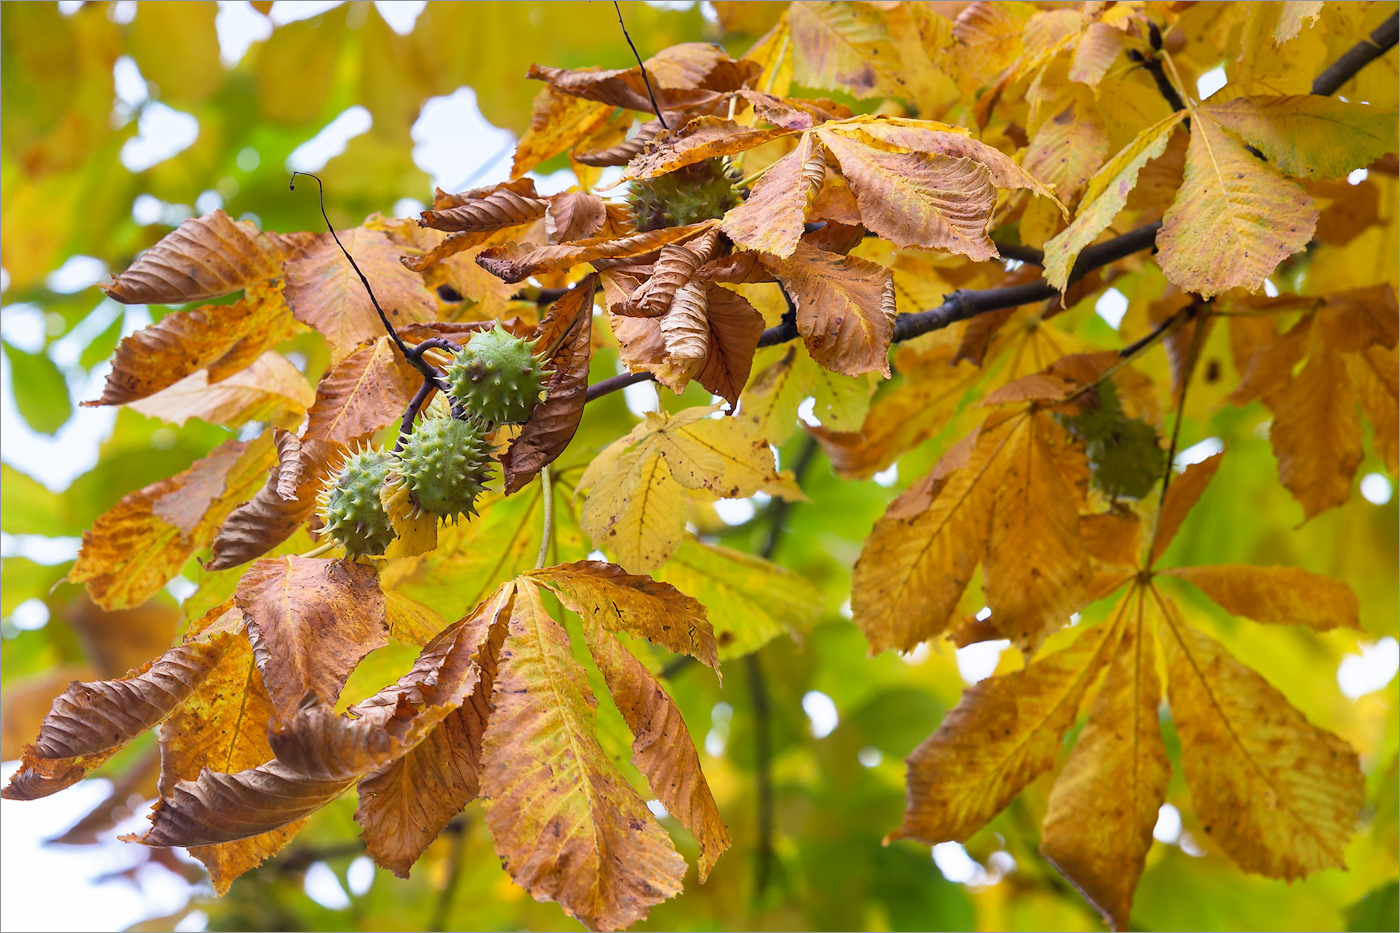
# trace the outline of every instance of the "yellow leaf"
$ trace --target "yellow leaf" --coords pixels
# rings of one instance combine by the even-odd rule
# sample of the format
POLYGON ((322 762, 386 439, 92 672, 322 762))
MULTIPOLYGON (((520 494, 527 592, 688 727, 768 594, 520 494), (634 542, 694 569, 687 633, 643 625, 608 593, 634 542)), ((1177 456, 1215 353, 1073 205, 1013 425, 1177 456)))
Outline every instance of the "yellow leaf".
POLYGON ((1280 45, 1296 37, 1302 29, 1305 20, 1315 25, 1321 14, 1324 3, 1319 0, 1285 0, 1280 11, 1273 35, 1274 44, 1280 45))
POLYGON ((938 730, 906 759, 909 766, 907 803, 903 823, 889 838, 911 838, 927 844, 966 840, 1006 806, 1031 780, 1052 768, 1066 732, 1073 726, 1084 694, 1111 657, 1121 637, 1126 597, 1115 618, 1085 631, 1066 649, 1041 657, 1019 672, 988 678, 965 690, 957 706, 946 715, 938 730))
POLYGON ((1061 291, 1065 290, 1072 267, 1080 252, 1104 231, 1126 203, 1128 194, 1136 184, 1139 172, 1148 161, 1161 155, 1165 149, 1170 133, 1184 117, 1184 113, 1176 112, 1144 130, 1127 146, 1106 163, 1089 179, 1073 223, 1045 244, 1045 279, 1061 291))
POLYGON ((1195 810, 1208 839, 1219 845, 1242 869, 1289 881, 1326 868, 1345 868, 1344 854, 1366 795, 1356 752, 1340 738, 1309 723, 1279 692, 1214 641, 1183 623, 1175 607, 1154 590, 1163 618, 1162 640, 1166 656, 1172 717, 1182 743, 1182 763, 1195 810))
POLYGON ((610 632, 623 632, 642 637, 673 652, 687 654, 718 670, 715 636, 705 607, 669 584, 627 574, 618 566, 598 561, 582 561, 530 572, 526 575, 551 589, 568 609, 583 618, 594 621, 610 632))
POLYGON ((300 371, 285 356, 269 349, 255 359, 251 365, 220 381, 211 383, 208 370, 202 369, 153 394, 127 403, 128 407, 144 415, 182 426, 191 418, 198 418, 212 424, 237 427, 254 420, 270 421, 282 427, 295 427, 317 398, 315 392, 300 371))
POLYGON ((1162 693, 1156 667, 1155 640, 1144 622, 1143 601, 1147 596, 1139 587, 1123 598, 1123 635, 1089 718, 1051 792, 1042 834, 1041 851, 1103 915, 1106 923, 1114 930, 1127 930, 1133 895, 1151 845, 1160 807, 1165 799, 1171 770, 1157 720, 1162 693), (1136 598, 1136 613, 1128 605, 1136 598))
POLYGON ((533 103, 529 127, 521 137, 516 148, 511 173, 511 180, 520 178, 537 165, 587 139, 607 123, 613 111, 610 105, 561 93, 546 85, 538 93, 533 103))
POLYGON ((656 575, 702 602, 713 625, 720 660, 728 660, 749 654, 775 638, 786 635, 798 640, 820 620, 824 609, 821 595, 808 579, 759 557, 716 545, 704 544, 689 536, 656 575))
POLYGON ((1318 216, 1312 200, 1296 182, 1285 179, 1256 159, 1209 117, 1198 111, 1193 121, 1183 186, 1165 216, 1157 239, 1159 264, 1170 281, 1184 291, 1211 297, 1238 286, 1256 292, 1281 261, 1304 248, 1311 239, 1318 216))
POLYGON ((595 616, 584 616, 583 630, 588 645, 616 705, 633 734, 632 761, 647 780, 653 795, 695 836, 701 847, 699 879, 703 884, 720 855, 731 846, 731 840, 700 765, 700 761, 688 729, 675 702, 643 664, 604 629, 595 616))
POLYGON ((790 5, 786 17, 792 36, 793 81, 808 87, 845 91, 858 99, 899 93, 902 83, 896 71, 898 59, 886 28, 877 10, 867 5, 843 0, 820 0, 790 5))
POLYGON ((437 517, 433 514, 420 509, 414 504, 406 484, 397 478, 393 481, 387 482, 380 488, 379 497, 396 537, 385 550, 385 558, 413 557, 433 550, 437 547, 437 517))
POLYGON ((599 547, 605 547, 622 566, 642 573, 662 565, 679 545, 684 536, 685 502, 682 486, 673 479, 670 467, 660 453, 653 449, 644 454, 629 453, 616 463, 616 470, 592 488, 580 516, 582 527, 599 547))
POLYGON ((1247 565, 1219 565, 1215 566, 1172 568, 1162 572, 1189 581, 1227 611, 1260 622, 1274 624, 1305 625, 1319 632, 1338 627, 1359 629, 1359 603, 1350 585, 1294 567, 1267 567, 1247 565))
POLYGON ((521 578, 499 667, 495 707, 483 740, 481 789, 486 802, 486 818, 505 871, 537 899, 556 901, 566 913, 596 929, 617 930, 644 919, 650 907, 680 892, 686 865, 667 836, 597 742, 596 704, 583 668, 572 656, 567 633, 545 612, 536 583, 521 578))
POLYGON ((1396 149, 1397 113, 1367 104, 1314 95, 1275 97, 1239 97, 1221 104, 1203 106, 1198 110, 1263 153, 1269 164, 1287 175, 1302 178, 1325 179, 1343 177, 1354 169, 1364 167, 1379 157, 1396 149))

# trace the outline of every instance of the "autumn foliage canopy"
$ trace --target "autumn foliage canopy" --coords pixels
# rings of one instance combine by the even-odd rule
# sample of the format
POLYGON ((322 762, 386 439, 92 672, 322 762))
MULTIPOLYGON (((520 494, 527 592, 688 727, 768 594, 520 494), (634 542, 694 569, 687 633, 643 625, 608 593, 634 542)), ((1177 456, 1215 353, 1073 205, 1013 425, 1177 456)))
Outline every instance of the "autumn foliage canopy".
MULTIPOLYGON (((869 829, 894 848, 975 842, 993 820, 1068 882, 1110 929, 1171 924, 1133 907, 1164 802, 1179 802, 1200 845, 1244 872, 1291 882, 1344 866, 1373 814, 1367 782, 1395 791, 1394 710, 1367 736, 1338 726, 1239 650, 1269 626, 1312 645, 1336 630, 1394 633, 1393 595, 1366 603, 1344 581, 1288 561, 1286 544, 1204 563, 1173 542, 1230 533, 1207 515, 1217 473, 1236 491, 1285 489, 1271 537, 1283 542, 1352 502, 1359 472, 1397 473, 1397 401, 1395 4, 979 3, 714 3, 727 45, 683 41, 620 68, 531 66, 536 96, 506 180, 434 196, 419 217, 371 214, 347 229, 321 226, 314 179, 294 179, 305 229, 278 234, 214 209, 158 237, 103 289, 117 303, 178 307, 122 340, 95 400, 179 427, 193 420, 237 429, 183 469, 127 494, 88 526, 66 581, 84 586, 93 613, 139 611, 181 574, 195 581, 177 643, 127 673, 71 682, 50 707, 3 796, 37 799, 84 780, 154 729, 158 802, 136 844, 189 849, 219 894, 283 849, 329 803, 350 798, 367 855, 403 879, 473 800, 512 883, 593 929, 630 928, 667 900, 716 871, 738 834, 761 897, 775 861, 770 738, 759 739, 758 791, 707 781, 705 696, 676 692, 683 681, 760 681, 759 649, 788 651, 821 623, 863 635, 840 642, 850 677, 895 677, 904 658, 1006 640, 1001 664, 903 747, 904 816, 869 829), (471 515, 442 522, 393 468, 365 507, 387 515, 392 542, 367 556, 348 555, 318 504, 353 452, 400 449, 436 418, 469 421, 485 432, 496 462, 471 515), (517 422, 463 403, 445 376, 461 348, 497 326, 530 346, 544 383, 517 422), (877 504, 853 540, 821 537, 824 520, 870 496, 877 504), (616 391, 654 382, 663 402, 629 421, 616 391), (818 557, 785 565, 775 557, 798 516, 818 557), (572 188, 546 196, 529 172, 546 165, 573 171, 572 188), (737 533, 716 518, 716 501, 758 504, 737 533), (1272 448, 1232 475, 1234 435, 1272 448), (1111 328, 1092 309, 1113 288, 1128 308, 1111 328), (1228 84, 1205 100, 1198 79, 1223 61, 1228 84), (1187 459, 1180 452, 1221 434, 1228 441, 1187 459), (897 497, 866 480, 895 474, 897 497)), ((926 721, 892 701, 884 715, 926 721)))

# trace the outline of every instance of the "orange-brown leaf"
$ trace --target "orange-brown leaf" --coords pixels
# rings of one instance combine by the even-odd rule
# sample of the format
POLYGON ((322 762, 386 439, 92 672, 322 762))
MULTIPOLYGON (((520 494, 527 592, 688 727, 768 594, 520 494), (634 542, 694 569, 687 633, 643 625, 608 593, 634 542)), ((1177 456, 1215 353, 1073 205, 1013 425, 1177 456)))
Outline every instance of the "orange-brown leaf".
POLYGON ((794 132, 785 128, 767 129, 754 128, 715 116, 698 116, 675 131, 663 130, 650 141, 641 155, 631 161, 621 180, 644 179, 672 172, 701 161, 737 154, 794 132))
POLYGON ((582 191, 572 191, 556 195, 549 200, 549 206, 545 213, 545 229, 548 242, 552 244, 571 242, 592 237, 599 233, 607 217, 606 202, 596 195, 582 191))
POLYGON ((346 561, 287 556, 259 561, 246 571, 237 588, 235 600, 244 617, 252 645, 266 684, 280 717, 290 720, 309 693, 333 705, 351 671, 367 653, 387 643, 384 602, 375 567, 346 561))
POLYGON ((531 578, 550 588, 570 611, 596 622, 611 632, 624 632, 645 638, 673 652, 690 655, 718 670, 716 639, 704 607, 669 584, 656 581, 646 576, 628 574, 619 566, 599 561, 580 561, 529 573, 531 578))
POLYGON ((616 705, 633 734, 632 761, 647 780, 653 795, 695 836, 701 847, 699 879, 703 884, 720 855, 731 846, 731 840, 700 765, 694 742, 677 706, 653 674, 635 656, 604 630, 595 617, 586 617, 583 629, 587 643, 616 705))
POLYGON ((1365 784, 1356 752, 1342 739, 1309 723, 1278 691, 1213 640, 1183 623, 1174 606, 1158 596, 1164 618, 1162 638, 1167 662, 1172 719, 1182 743, 1182 763, 1196 813, 1208 838, 1221 847, 1242 869, 1291 881, 1323 869, 1344 867, 1344 855, 1365 798, 1365 784))
POLYGON ((565 450, 572 439, 582 418, 585 404, 592 342, 592 309, 598 278, 594 273, 558 300, 550 310, 551 318, 572 322, 572 328, 552 360, 545 401, 536 407, 529 420, 501 458, 507 495, 521 488, 565 450))
POLYGON ((832 254, 801 242, 787 260, 765 259, 765 264, 782 281, 797 308, 797 327, 811 356, 829 369, 850 377, 873 371, 889 376, 888 348, 893 334, 893 318, 885 310, 887 298, 893 295, 893 279, 890 269, 862 258, 832 254))
POLYGON ((1216 565, 1212 566, 1172 568, 1162 572, 1187 580, 1232 614, 1271 624, 1305 625, 1319 632, 1338 627, 1359 629, 1359 603, 1355 594, 1346 583, 1293 567, 1268 567, 1248 565, 1216 565))
POLYGON ((536 583, 521 578, 510 622, 510 631, 500 657, 495 706, 483 743, 481 786, 486 802, 486 818, 505 871, 537 899, 556 901, 564 911, 594 929, 617 930, 643 919, 650 907, 680 892, 686 865, 643 802, 614 766, 596 739, 596 704, 582 666, 573 658, 566 631, 545 612, 536 583))
POLYGON ((1264 400, 1275 416, 1269 439, 1277 458, 1280 479, 1302 506, 1307 520, 1330 508, 1345 503, 1351 495, 1351 481, 1364 455, 1356 395, 1342 355, 1314 338, 1313 349, 1303 370, 1285 387, 1264 400))
POLYGON ((384 336, 346 358, 323 378, 317 388, 316 400, 308 412, 309 418, 304 436, 349 446, 397 420, 421 383, 421 376, 404 360, 388 337, 384 336))
POLYGON ((1053 788, 1042 834, 1041 851, 1102 914, 1112 930, 1127 930, 1133 895, 1153 839, 1153 829, 1166 794, 1171 769, 1157 721, 1162 689, 1156 671, 1155 642, 1144 622, 1141 601, 1146 596, 1140 589, 1125 598, 1140 600, 1135 619, 1130 619, 1089 718, 1053 788))
POLYGON ((530 125, 517 144, 511 171, 512 180, 519 178, 539 164, 563 152, 587 139, 608 122, 613 109, 608 105, 564 94, 546 85, 537 95, 532 105, 530 125))
POLYGON ((223 210, 217 210, 197 218, 188 219, 144 254, 103 289, 110 298, 123 303, 179 304, 219 297, 281 275, 283 262, 297 255, 316 239, 313 234, 280 235, 261 231, 249 221, 234 221, 223 210))
MULTIPOLYGON (((296 319, 320 332, 329 343, 333 366, 349 355, 361 344, 383 334, 383 326, 359 276, 330 236, 322 235, 300 255, 286 264, 284 293, 296 319)), ((437 317, 437 301, 418 275, 399 262, 400 249, 383 232, 359 226, 338 235, 374 288, 374 293, 389 320, 396 327, 416 321, 428 321, 437 317)))
POLYGON ((937 732, 909 755, 908 792, 904 822, 889 838, 912 838, 928 844, 966 840, 1008 804, 1028 782, 1053 767, 1064 736, 1073 725, 1083 696, 1114 652, 1122 633, 1117 619, 1087 630, 1068 648, 1039 658, 1019 672, 988 678, 966 689, 957 706, 946 715, 937 732))
POLYGON ((217 663, 227 643, 226 638, 205 642, 192 642, 172 649, 123 679, 83 683, 74 681, 54 703, 34 744, 25 747, 21 767, 3 791, 5 799, 38 799, 75 784, 129 741, 158 724, 190 696, 217 663))
POLYGON ((250 442, 227 441, 183 472, 125 496, 83 535, 83 543, 68 580, 87 584, 88 593, 97 605, 109 610, 133 607, 145 602, 178 573, 191 556, 211 540, 222 521, 237 504, 253 496, 272 460, 271 444, 265 438, 250 442))
POLYGON ((576 265, 601 259, 627 258, 651 253, 670 243, 682 242, 702 232, 714 223, 708 221, 700 224, 663 228, 622 237, 601 236, 564 244, 542 246, 514 241, 484 250, 477 257, 478 264, 504 281, 514 283, 544 271, 564 271, 576 265))
POLYGON ((1180 526, 1196 503, 1215 474, 1223 456, 1223 452, 1199 462, 1187 466, 1186 470, 1171 483, 1158 517, 1151 550, 1150 564, 1155 564, 1173 540, 1180 526))
POLYGON ((760 180, 755 184, 749 198, 729 211, 723 220, 722 229, 739 247, 769 253, 781 257, 790 256, 797 247, 804 231, 804 222, 814 194, 810 175, 803 169, 822 147, 814 135, 807 133, 800 138, 794 151, 771 165, 760 180))
POLYGON ((446 209, 423 211, 419 220, 420 225, 447 232, 489 232, 532 222, 544 216, 551 202, 536 193, 533 178, 521 178, 470 192, 456 205, 446 209))

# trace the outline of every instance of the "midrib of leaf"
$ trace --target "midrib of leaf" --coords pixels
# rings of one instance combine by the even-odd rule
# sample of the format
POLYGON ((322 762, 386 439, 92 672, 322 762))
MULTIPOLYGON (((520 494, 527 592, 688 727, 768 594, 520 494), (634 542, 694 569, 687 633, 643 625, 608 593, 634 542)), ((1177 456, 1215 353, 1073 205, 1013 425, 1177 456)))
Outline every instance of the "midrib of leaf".
MULTIPOLYGON (((380 338, 374 343, 371 356, 355 381, 351 391, 345 394, 341 399, 342 403, 334 418, 328 423, 328 428, 333 429, 339 426, 349 407, 348 400, 358 396, 374 364, 379 357, 381 348, 385 347, 385 338, 380 338)), ((327 430, 328 437, 331 432, 327 430)))
POLYGON ((1227 184, 1215 153, 1210 141, 1210 133, 1206 130, 1204 121, 1193 111, 1193 116, 1196 116, 1200 139, 1210 159, 1210 166, 1214 173, 1223 198, 1228 208, 1226 212, 1234 235, 1244 240, 1246 231, 1241 227, 1237 214, 1237 205, 1227 184))
MULTIPOLYGON (((1005 755, 997 763, 993 773, 1000 775, 1004 773, 1009 763, 1020 756, 1027 745, 1071 696, 1081 695, 1086 680, 1097 672, 1099 666, 1094 661, 1114 639, 1115 634, 1120 635, 1119 626, 1127 610, 1127 601, 1125 600, 1116 617, 1109 623, 1104 623, 1090 630, 1102 633, 1102 639, 1094 654, 1081 669, 1079 674, 1045 715, 1040 718, 1031 729, 1024 731, 1022 739, 1005 755)), ((976 810, 980 810, 990 796, 995 786, 992 781, 980 781, 976 788, 976 810)), ((1090 637, 1088 632, 1083 637, 1090 637)))
POLYGON ((232 737, 227 746, 222 771, 226 773, 232 773, 234 749, 242 733, 242 729, 253 681, 253 673, 255 669, 255 661, 250 650, 248 661, 248 671, 245 677, 245 685, 237 714, 234 719, 233 726, 231 733, 232 737))
POLYGON ((1244 759, 1248 762, 1262 783, 1269 788, 1282 808, 1296 824, 1303 828, 1316 841, 1320 848, 1339 863, 1344 861, 1343 857, 1334 851, 1327 842, 1320 837, 1313 825, 1302 819, 1297 813, 1286 795, 1277 788, 1269 775, 1248 751, 1209 685, 1196 660, 1179 634, 1178 622, 1170 608, 1171 604, 1158 592, 1155 586, 1150 586, 1151 591, 1161 610, 1171 632, 1207 697, 1212 708, 1225 728, 1231 741, 1244 759))
MULTIPOLYGON (((300 637, 293 637, 288 640, 292 643, 288 652, 291 656, 288 660, 292 662, 301 678, 303 685, 308 685, 310 666, 308 660, 308 654, 305 650, 300 637)), ((281 601, 285 608, 288 623, 299 622, 298 616, 293 609, 289 584, 292 574, 291 562, 283 560, 287 571, 281 575, 281 601)), ((266 642, 266 633, 262 637, 266 642)))
MULTIPOLYGON (((564 731, 579 774, 578 784, 588 806, 589 822, 595 850, 599 855, 599 866, 607 865, 607 845, 599 833, 597 816, 598 808, 577 737, 582 725, 574 722, 573 711, 559 682, 560 675, 555 662, 547 653, 536 613, 537 607, 542 610, 537 586, 531 581, 528 585, 532 588, 529 603, 530 628, 540 654, 541 661, 546 670, 546 681, 555 700, 555 709, 559 711, 560 728, 564 731)), ((568 795, 562 795, 549 810, 545 823, 565 804, 568 795)), ((571 838, 580 832, 589 831, 582 829, 571 829, 565 838, 571 838)), ((602 880, 606 873, 600 870, 598 888, 602 888, 602 880)))
POLYGON ((1136 822, 1141 796, 1141 776, 1140 771, 1142 751, 1140 744, 1141 716, 1143 680, 1143 656, 1145 636, 1143 595, 1140 587, 1134 587, 1137 598, 1137 615, 1134 630, 1133 684, 1132 701, 1132 735, 1130 749, 1132 755, 1130 807, 1129 812, 1132 820, 1136 822))

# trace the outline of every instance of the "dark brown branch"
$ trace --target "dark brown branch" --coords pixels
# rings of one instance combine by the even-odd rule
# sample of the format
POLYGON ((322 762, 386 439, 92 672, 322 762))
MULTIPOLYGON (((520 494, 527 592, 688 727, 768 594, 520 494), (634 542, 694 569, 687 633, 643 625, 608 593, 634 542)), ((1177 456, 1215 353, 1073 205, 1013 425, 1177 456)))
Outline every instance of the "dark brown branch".
POLYGON ((1329 96, 1335 93, 1362 68, 1395 46, 1400 35, 1400 14, 1394 14, 1372 32, 1368 39, 1363 40, 1352 47, 1315 79, 1312 86, 1312 95, 1329 96))
POLYGON ((1044 259, 1043 252, 1036 248, 1020 244, 1015 244, 994 240, 995 245, 1002 259, 1014 260, 1036 266, 1042 266, 1044 259))
POLYGON ((541 306, 551 304, 568 292, 570 288, 544 288, 532 286, 511 295, 511 300, 529 301, 541 306))
POLYGON ((642 59, 626 28, 618 1, 614 0, 614 7, 625 38, 636 59, 653 108, 654 113, 663 128, 669 130, 669 126, 666 121, 655 95, 644 64, 642 59))
POLYGON ((771 706, 765 678, 757 652, 744 657, 754 719, 754 749, 757 798, 756 802, 757 836, 755 855, 755 897, 762 898, 771 878, 774 854, 773 841, 773 818, 774 802, 772 773, 771 706))
POLYGON ((1127 55, 1130 60, 1136 62, 1152 76, 1162 96, 1175 112, 1186 109, 1184 102, 1166 75, 1160 58, 1155 54, 1161 52, 1162 42, 1160 31, 1155 23, 1149 23, 1149 35, 1154 54, 1146 55, 1134 49, 1128 50, 1127 55))

